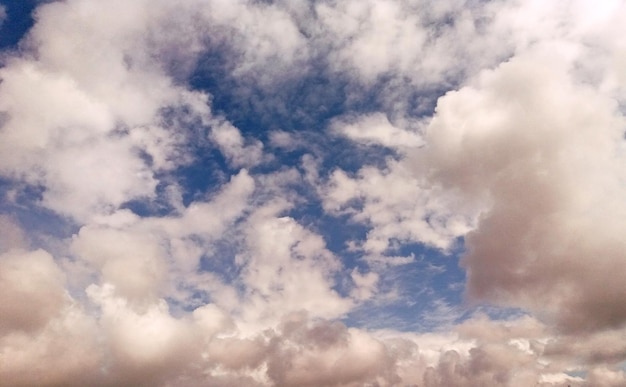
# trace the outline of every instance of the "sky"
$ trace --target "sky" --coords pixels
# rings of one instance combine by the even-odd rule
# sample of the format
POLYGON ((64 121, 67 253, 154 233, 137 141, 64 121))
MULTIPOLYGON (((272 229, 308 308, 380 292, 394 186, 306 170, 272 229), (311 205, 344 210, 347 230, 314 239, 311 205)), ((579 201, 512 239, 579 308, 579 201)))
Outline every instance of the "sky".
POLYGON ((105 0, 0 0, 0 386, 447 386, 626 386, 626 40, 626 1, 616 0, 439 0, 105 0))

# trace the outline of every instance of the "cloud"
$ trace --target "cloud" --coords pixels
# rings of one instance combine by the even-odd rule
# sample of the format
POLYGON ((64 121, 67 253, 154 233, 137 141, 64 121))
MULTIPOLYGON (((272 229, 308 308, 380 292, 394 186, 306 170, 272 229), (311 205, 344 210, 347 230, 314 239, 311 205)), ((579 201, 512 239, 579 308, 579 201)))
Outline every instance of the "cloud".
POLYGON ((331 126, 337 132, 347 137, 356 142, 371 145, 379 144, 385 146, 397 148, 406 147, 416 147, 422 145, 422 141, 419 135, 402 129, 394 127, 384 115, 379 113, 363 117, 359 117, 357 122, 349 122, 352 120, 338 120, 331 126))
POLYGON ((443 249, 452 247, 454 240, 472 228, 473 222, 471 211, 464 215, 461 207, 456 214, 452 209, 455 205, 454 200, 436 186, 431 186, 415 175, 406 167, 405 163, 388 160, 386 170, 381 170, 375 167, 365 167, 359 170, 356 177, 350 178, 342 169, 333 172, 323 193, 324 205, 328 212, 337 213, 348 212, 355 221, 371 224, 371 229, 361 247, 367 252, 373 254, 383 254, 392 248, 392 240, 409 241, 417 241, 443 249))
POLYGON ((50 255, 44 251, 40 250, 29 252, 17 250, 12 250, 2 255, 0 271, 2 287, 2 313, 4 317, 0 329, 4 332, 18 329, 27 331, 33 331, 40 327, 59 311, 64 302, 64 274, 57 266, 50 255))
POLYGON ((106 371, 114 381, 119 378, 116 384, 132 382, 144 385, 165 379, 183 368, 187 362, 196 358, 198 349, 192 330, 188 323, 171 317, 165 300, 156 301, 140 312, 128 307, 125 296, 115 297, 113 286, 106 284, 100 287, 91 286, 87 289, 87 293, 94 303, 100 306, 102 315, 99 322, 110 352, 111 362, 106 371))
POLYGON ((4 252, 15 249, 23 249, 28 246, 27 237, 25 233, 17 223, 16 220, 9 216, 5 215, 0 215, 0 251, 4 253, 4 252))
POLYGON ((3 335, 0 341, 0 354, 4 360, 0 370, 3 381, 16 386, 49 385, 75 385, 99 383, 100 377, 99 372, 103 359, 97 341, 98 330, 93 320, 81 312, 79 308, 67 307, 55 318, 45 325, 34 334, 15 331, 3 335))
POLYGON ((272 356, 268 365, 268 374, 275 384, 287 386, 340 385, 353 385, 379 380, 383 383, 394 383, 399 381, 390 367, 394 366, 383 344, 371 337, 357 330, 350 330, 339 324, 316 324, 308 327, 299 315, 291 316, 283 324, 281 335, 270 342, 272 349, 272 356))
POLYGON ((262 161, 263 145, 261 142, 257 141, 249 145, 244 145, 244 140, 239 130, 230 124, 226 123, 215 127, 211 133, 211 137, 217 144, 233 166, 238 167, 249 167, 257 165, 262 161))
POLYGON ((423 385, 428 386, 623 385, 626 355, 623 269, 625 218, 624 73, 623 4, 619 1, 597 4, 576 0, 561 3, 385 0, 381 1, 191 1, 178 5, 164 0, 102 3, 72 0, 39 4, 34 14, 35 23, 16 50, 3 52, 0 73, 0 301, 0 379, 12 385, 301 386, 423 385), (405 328, 427 323, 429 331, 415 332, 394 330, 401 319, 405 328), (463 284, 468 303, 456 302, 463 284), (452 270, 459 258, 463 272, 452 270))
MULTIPOLYGON (((110 11, 87 7, 77 3, 51 3, 40 6, 36 12, 37 22, 25 40, 26 53, 20 58, 10 58, 2 69, 1 108, 8 116, 2 131, 3 156, 1 167, 4 175, 46 187, 41 205, 83 221, 94 213, 106 214, 130 199, 153 196, 157 182, 153 176, 155 172, 181 165, 188 161, 176 149, 187 136, 172 125, 166 125, 160 111, 166 107, 186 106, 197 117, 207 118, 210 114, 205 95, 175 86, 157 63, 146 60, 153 48, 137 26, 142 25, 149 29, 165 15, 157 13, 150 19, 133 17, 133 12, 141 9, 140 2, 130 8, 128 17, 109 22, 114 16, 110 11), (82 11, 94 14, 94 23, 90 23, 80 17, 82 11), (96 174, 100 179, 88 179, 87 174, 96 174), (90 153, 83 152, 86 147, 91 149, 90 153), (92 48, 100 47, 97 54, 92 48)), ((171 44, 166 31, 154 37, 154 46, 162 49, 171 44)))
POLYGON ((377 285, 379 278, 378 274, 374 272, 370 272, 362 274, 356 269, 352 270, 351 277, 355 284, 355 288, 353 290, 353 297, 358 300, 365 300, 371 298, 377 290, 377 285))
POLYGON ((624 210, 618 198, 623 195, 623 152, 620 148, 623 120, 614 101, 567 77, 567 65, 552 54, 536 52, 512 60, 481 76, 476 87, 468 87, 442 97, 428 132, 433 176, 444 184, 455 187, 469 197, 483 196, 491 201, 476 229, 466 236, 468 251, 463 264, 468 270, 468 292, 470 297, 542 309, 550 313, 567 329, 596 329, 620 325, 624 320, 617 305, 622 289, 621 283, 606 282, 620 260, 622 247, 616 233, 623 227, 621 214, 624 210), (598 221, 606 225, 603 233, 596 233, 598 221), (606 309, 597 306, 595 302, 599 297, 605 301, 606 309))
POLYGON ((282 314, 304 310, 318 318, 338 318, 349 310, 351 302, 343 298, 334 290, 333 277, 341 268, 341 262, 326 248, 322 238, 299 225, 290 217, 276 217, 276 212, 281 208, 271 202, 268 206, 262 207, 252 214, 244 230, 246 248, 245 252, 237 257, 242 266, 241 279, 247 290, 244 305, 245 318, 261 322, 265 320, 273 321, 282 314))

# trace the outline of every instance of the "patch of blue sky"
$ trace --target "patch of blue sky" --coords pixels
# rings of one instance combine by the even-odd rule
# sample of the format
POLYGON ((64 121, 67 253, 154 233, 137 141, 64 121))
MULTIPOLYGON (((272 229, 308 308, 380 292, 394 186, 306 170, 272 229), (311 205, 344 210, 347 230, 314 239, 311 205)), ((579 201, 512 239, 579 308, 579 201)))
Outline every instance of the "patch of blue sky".
POLYGON ((295 219, 304 226, 319 234, 324 238, 327 248, 336 254, 345 255, 350 251, 347 241, 364 240, 367 234, 368 228, 362 224, 353 222, 349 220, 347 215, 335 216, 329 215, 324 212, 319 204, 313 203, 306 203, 301 206, 298 206, 290 211, 288 215, 295 219))
POLYGON ((405 331, 429 331, 446 327, 462 319, 468 313, 463 301, 465 274, 458 264, 458 255, 445 255, 442 251, 419 244, 405 244, 397 251, 404 256, 414 256, 413 260, 404 264, 388 267, 379 271, 379 285, 378 294, 350 313, 344 321, 347 325, 376 329, 384 328, 405 331))
POLYGON ((251 74, 235 75, 233 62, 237 54, 220 40, 209 45, 208 51, 199 59, 197 67, 189 79, 189 84, 192 88, 208 92, 212 97, 212 106, 215 112, 222 114, 245 134, 251 134, 265 142, 269 130, 299 131, 324 131, 331 120, 344 114, 378 112, 394 112, 400 104, 408 115, 416 117, 432 114, 437 98, 455 86, 456 82, 440 84, 435 87, 415 87, 409 80, 392 73, 383 74, 373 83, 364 84, 353 78, 350 74, 333 70, 323 53, 318 53, 318 57, 310 58, 301 66, 295 65, 278 75, 265 74, 262 68, 251 74))
POLYGON ((216 192, 226 183, 235 172, 230 170, 222 154, 213 148, 206 148, 196 152, 194 162, 188 165, 183 166, 177 169, 174 174, 170 175, 182 189, 182 194, 183 204, 187 206, 194 201, 198 201, 205 200, 211 193, 216 192))
MULTIPOLYGON (((474 316, 478 313, 486 315, 493 320, 509 320, 519 318, 529 313, 522 309, 503 306, 479 304, 472 304, 465 296, 465 287, 467 275, 460 263, 465 250, 463 238, 457 238, 453 248, 446 254, 434 249, 425 249, 419 257, 421 265, 419 269, 432 274, 426 280, 427 292, 422 292, 422 286, 419 281, 419 274, 411 273, 406 273, 405 286, 414 295, 420 295, 415 297, 415 302, 423 302, 427 305, 421 309, 417 309, 421 314, 421 320, 417 327, 429 329, 444 329, 446 324, 458 324, 474 316)), ((405 245, 404 250, 410 247, 405 245)), ((416 251, 420 251, 419 246, 416 251)))
POLYGON ((167 303, 170 313, 175 317, 179 318, 187 314, 204 305, 209 304, 212 302, 209 292, 198 289, 183 282, 176 284, 178 297, 166 297, 164 298, 167 303))
POLYGON ((483 314, 494 320, 513 320, 529 314, 524 309, 501 306, 479 304, 473 305, 468 303, 464 296, 466 277, 466 273, 459 264, 464 248, 460 237, 456 248, 447 253, 416 243, 403 244, 396 252, 404 256, 415 256, 411 263, 390 267, 380 272, 378 296, 364 303, 351 312, 344 320, 347 325, 371 329, 394 329, 399 331, 418 332, 443 331, 478 314, 483 314))
POLYGON ((47 209, 40 204, 43 198, 44 190, 42 186, 34 184, 18 183, 10 179, 2 178, 0 182, 0 214, 10 214, 18 223, 23 229, 28 230, 29 241, 33 247, 48 247, 48 242, 51 237, 58 239, 66 238, 70 236, 78 230, 77 226, 72 220, 53 211, 47 209))
POLYGON ((237 291, 240 296, 245 292, 245 287, 241 281, 241 273, 245 266, 237 262, 237 256, 242 253, 242 244, 241 235, 233 228, 225 233, 220 239, 212 241, 208 247, 207 242, 196 236, 188 237, 198 244, 208 248, 200 258, 198 266, 193 276, 194 281, 180 281, 175 284, 177 290, 176 297, 169 297, 165 299, 174 315, 182 315, 186 312, 190 312, 203 305, 214 302, 212 292, 205 286, 217 282, 226 284, 237 291))
POLYGON ((5 7, 6 16, 4 20, 0 25, 0 50, 16 49, 18 43, 27 31, 31 28, 34 23, 32 12, 40 2, 35 0, 2 0, 0 4, 5 7))
POLYGON ((259 134, 259 129, 272 130, 280 129, 288 131, 305 130, 319 130, 325 127, 326 121, 346 111, 347 96, 345 90, 349 85, 348 80, 331 76, 326 69, 327 65, 313 59, 301 67, 294 67, 283 72, 278 76, 270 76, 260 69, 255 73, 240 75, 235 75, 233 62, 236 55, 229 47, 220 42, 213 46, 209 45, 207 52, 199 59, 197 67, 189 79, 189 83, 192 88, 210 93, 212 97, 212 106, 215 112, 223 114, 244 133, 259 134))
POLYGON ((207 201, 213 194, 217 193, 236 171, 229 168, 224 157, 215 147, 207 146, 200 148, 191 146, 188 151, 192 153, 193 161, 178 167, 172 171, 157 171, 154 176, 158 182, 153 197, 141 197, 130 200, 122 204, 121 208, 130 210, 137 215, 142 217, 151 216, 160 217, 169 215, 178 210, 171 201, 171 188, 180 189, 182 204, 186 206, 195 201, 207 201))
POLYGON ((166 216, 172 213, 175 209, 167 198, 168 194, 167 189, 168 185, 162 180, 160 180, 156 187, 156 196, 153 198, 139 198, 128 201, 120 205, 120 209, 127 209, 131 211, 135 214, 141 217, 159 217, 166 216))
POLYGON ((4 205, 25 206, 29 205, 34 202, 38 202, 42 200, 43 194, 45 190, 43 186, 35 184, 29 184, 25 182, 15 180, 5 177, 0 179, 0 195, 5 198, 4 205))
POLYGON ((240 238, 235 234, 231 233, 231 238, 224 238, 212 243, 211 252, 202 256, 200 260, 200 266, 198 270, 217 274, 227 283, 234 283, 238 281, 243 266, 236 263, 237 255, 241 253, 240 246, 240 238))

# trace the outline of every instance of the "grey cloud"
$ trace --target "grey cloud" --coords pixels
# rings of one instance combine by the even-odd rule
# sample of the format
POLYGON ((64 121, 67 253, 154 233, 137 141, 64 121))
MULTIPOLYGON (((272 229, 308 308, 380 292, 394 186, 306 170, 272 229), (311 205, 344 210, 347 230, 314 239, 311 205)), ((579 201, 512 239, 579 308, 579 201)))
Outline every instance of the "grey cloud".
POLYGON ((0 252, 4 253, 9 250, 16 249, 23 249, 28 247, 28 240, 26 234, 13 217, 5 215, 0 215, 0 252))
POLYGON ((36 331, 46 324, 48 320, 59 313, 65 302, 65 292, 64 275, 53 259, 47 252, 40 250, 30 252, 19 250, 12 250, 1 255, 0 263, 0 307, 2 318, 0 318, 0 332, 5 333, 16 330, 22 330, 26 332, 36 331))
POLYGON ((626 317, 619 305, 625 289, 612 273, 622 256, 623 249, 615 234, 622 226, 622 208, 617 204, 623 190, 617 182, 623 175, 623 154, 615 147, 621 140, 621 116, 616 112, 614 102, 569 79, 559 61, 545 54, 514 59, 482 77, 477 88, 469 87, 440 98, 436 116, 430 125, 428 138, 433 177, 443 184, 458 188, 469 198, 483 196, 491 203, 485 210, 476 229, 466 236, 468 251, 462 263, 468 269, 468 294, 472 298, 542 309, 553 314, 561 326, 570 330, 614 327, 623 323, 626 317), (606 227, 603 233, 596 232, 596 222, 604 222, 606 227))

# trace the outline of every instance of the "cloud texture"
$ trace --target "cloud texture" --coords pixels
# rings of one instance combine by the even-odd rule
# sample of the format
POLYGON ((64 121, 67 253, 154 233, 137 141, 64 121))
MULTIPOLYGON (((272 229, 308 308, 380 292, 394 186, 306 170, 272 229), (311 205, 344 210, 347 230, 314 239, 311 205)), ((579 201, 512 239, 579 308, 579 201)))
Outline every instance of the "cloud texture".
MULTIPOLYGON (((0 386, 200 386, 620 386, 626 384, 626 283, 623 278, 626 255, 626 143, 626 54, 623 0, 598 2, 362 0, 190 1, 68 1, 43 2, 33 11, 34 23, 17 47, 4 47, 0 61, 0 386)), ((0 24, 11 18, 11 7, 1 7, 0 24)))

